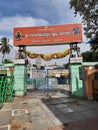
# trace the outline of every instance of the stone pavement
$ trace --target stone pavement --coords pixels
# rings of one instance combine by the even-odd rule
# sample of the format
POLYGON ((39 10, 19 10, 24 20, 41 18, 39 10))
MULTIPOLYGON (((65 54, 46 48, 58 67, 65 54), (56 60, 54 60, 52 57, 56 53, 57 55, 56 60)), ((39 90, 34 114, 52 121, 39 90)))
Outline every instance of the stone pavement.
POLYGON ((70 97, 46 97, 39 98, 35 97, 27 97, 29 96, 22 98, 15 98, 13 102, 11 103, 4 103, 3 107, 0 111, 0 130, 98 130, 98 102, 92 101, 92 100, 72 98, 70 97))

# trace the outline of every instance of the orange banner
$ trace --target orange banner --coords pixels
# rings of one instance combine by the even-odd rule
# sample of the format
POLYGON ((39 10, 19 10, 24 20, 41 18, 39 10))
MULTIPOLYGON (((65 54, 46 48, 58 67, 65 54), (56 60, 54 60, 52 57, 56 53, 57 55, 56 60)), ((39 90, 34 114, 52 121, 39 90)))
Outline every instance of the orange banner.
POLYGON ((77 43, 75 42, 80 43, 82 42, 82 25, 80 24, 66 24, 64 25, 60 25, 50 26, 46 26, 32 27, 28 27, 14 28, 14 44, 15 46, 22 45, 26 45, 28 46, 33 45, 31 46, 35 45, 37 46, 40 45, 49 45, 64 44, 77 43))

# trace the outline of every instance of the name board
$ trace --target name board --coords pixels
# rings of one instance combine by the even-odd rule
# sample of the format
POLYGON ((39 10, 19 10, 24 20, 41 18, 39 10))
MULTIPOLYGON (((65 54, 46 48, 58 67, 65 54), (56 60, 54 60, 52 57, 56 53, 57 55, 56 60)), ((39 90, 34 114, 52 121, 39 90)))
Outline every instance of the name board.
POLYGON ((22 45, 50 45, 62 44, 75 43, 75 42, 80 43, 82 42, 82 25, 80 24, 66 24, 64 25, 60 25, 50 26, 46 26, 32 27, 28 27, 14 28, 14 38, 13 42, 15 46, 22 45))

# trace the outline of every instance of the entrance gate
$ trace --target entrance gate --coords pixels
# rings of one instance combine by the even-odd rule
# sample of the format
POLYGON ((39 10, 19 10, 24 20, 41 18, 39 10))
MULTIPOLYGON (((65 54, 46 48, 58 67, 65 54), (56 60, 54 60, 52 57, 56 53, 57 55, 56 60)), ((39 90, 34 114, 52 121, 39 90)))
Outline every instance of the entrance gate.
MULTIPOLYGON (((43 26, 37 27, 14 28, 14 45, 19 47, 19 49, 16 56, 16 59, 25 59, 25 61, 26 62, 22 63, 19 61, 22 64, 28 64, 27 56, 28 57, 32 59, 40 57, 42 59, 46 61, 51 61, 49 60, 63 58, 70 54, 70 57, 74 57, 77 56, 72 54, 74 49, 77 53, 78 58, 80 55, 80 50, 77 44, 82 42, 82 25, 80 24, 68 24, 66 25, 47 26, 43 26), (32 46, 53 45, 59 45, 61 44, 69 44, 70 48, 62 52, 58 52, 51 54, 44 54, 40 53, 36 54, 37 53, 32 53, 26 50, 26 46, 32 46)), ((47 71, 43 70, 39 70, 39 68, 38 66, 38 70, 31 70, 31 77, 27 78, 27 83, 31 83, 30 87, 34 90, 38 89, 39 90, 47 90, 47 92, 50 92, 51 89, 59 90, 61 90, 57 88, 62 88, 63 85, 64 87, 62 80, 65 82, 65 78, 66 79, 63 74, 54 73, 56 74, 54 75, 49 75, 51 71, 52 70, 47 71), (44 75, 45 77, 42 76, 44 75), (59 85, 60 87, 58 87, 59 85), (60 85, 61 83, 61 86, 60 85)), ((18 86, 15 88, 18 88, 19 84, 17 82, 18 86)), ((24 84, 24 89, 25 87, 25 82, 24 84)), ((24 95, 24 90, 23 93, 24 95)))
POLYGON ((67 93, 68 95, 69 89, 69 82, 68 80, 69 74, 68 70, 64 69, 42 69, 44 70, 37 69, 39 70, 35 69, 31 69, 30 72, 30 74, 27 79, 27 94, 35 96, 41 96, 39 95, 43 96, 45 95, 54 96, 58 96, 56 95, 62 96, 66 96, 67 93))
POLYGON ((32 69, 31 72, 31 76, 33 83, 32 81, 32 85, 33 89, 44 89, 44 87, 46 84, 46 78, 47 74, 46 70, 38 70, 32 69))

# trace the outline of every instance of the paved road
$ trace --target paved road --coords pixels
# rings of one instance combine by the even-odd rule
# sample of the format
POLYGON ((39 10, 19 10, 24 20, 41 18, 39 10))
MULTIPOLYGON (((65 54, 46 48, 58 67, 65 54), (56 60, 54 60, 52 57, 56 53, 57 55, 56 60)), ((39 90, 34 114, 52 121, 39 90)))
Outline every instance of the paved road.
POLYGON ((0 111, 0 130, 98 130, 98 102, 97 102, 90 100, 86 100, 68 97, 45 97, 45 96, 40 98, 34 97, 27 97, 29 96, 22 98, 15 98, 13 102, 14 103, 4 103, 3 107, 0 111))

